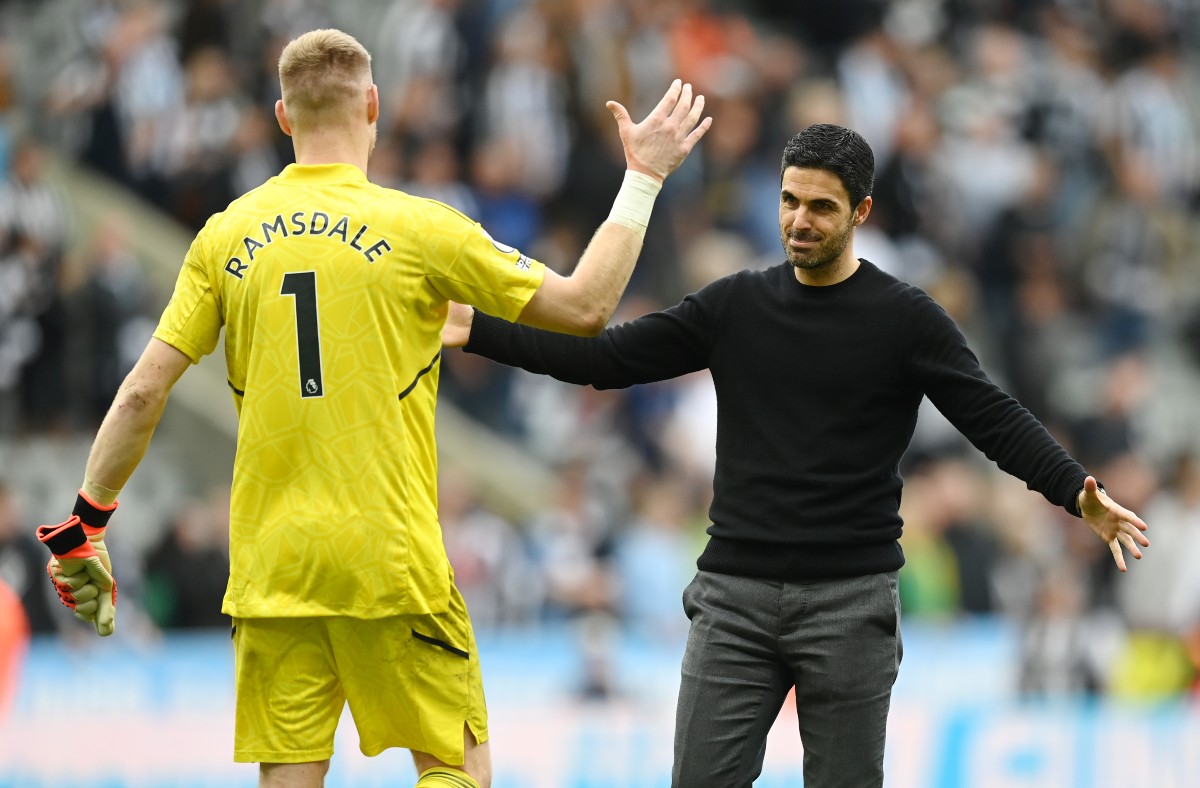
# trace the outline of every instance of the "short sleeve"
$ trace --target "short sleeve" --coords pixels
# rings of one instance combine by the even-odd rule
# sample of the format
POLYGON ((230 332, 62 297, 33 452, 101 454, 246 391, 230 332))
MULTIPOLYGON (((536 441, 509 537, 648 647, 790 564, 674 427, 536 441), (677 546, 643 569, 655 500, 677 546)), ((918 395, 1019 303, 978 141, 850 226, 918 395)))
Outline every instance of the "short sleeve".
POLYGON ((172 296, 161 317, 154 336, 181 351, 195 363, 215 349, 223 322, 220 310, 205 263, 203 231, 193 242, 184 260, 172 296))
POLYGON ((482 311, 512 321, 516 320, 542 283, 545 273, 545 265, 512 247, 496 241, 478 224, 452 210, 453 216, 445 217, 449 221, 457 221, 463 241, 456 256, 447 261, 430 260, 431 282, 441 295, 449 299, 474 306, 482 311))

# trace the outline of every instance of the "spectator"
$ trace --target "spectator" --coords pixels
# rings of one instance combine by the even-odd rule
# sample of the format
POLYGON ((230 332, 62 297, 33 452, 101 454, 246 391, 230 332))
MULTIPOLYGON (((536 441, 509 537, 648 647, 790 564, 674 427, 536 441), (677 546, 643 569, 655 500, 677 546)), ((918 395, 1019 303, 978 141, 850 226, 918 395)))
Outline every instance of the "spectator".
POLYGON ((231 181, 234 147, 243 128, 243 114, 247 101, 234 78, 233 67, 223 51, 214 47, 206 47, 194 51, 185 65, 185 104, 164 121, 156 159, 156 168, 167 183, 168 205, 172 213, 192 229, 198 231, 212 214, 222 211, 235 196, 231 181))
POLYGON ((229 575, 228 534, 228 497, 214 496, 208 500, 188 502, 173 518, 158 543, 149 550, 145 559, 143 603, 152 621, 162 629, 186 629, 228 627, 231 619, 220 611, 229 575))
POLYGON ((99 424, 119 386, 132 367, 153 329, 151 295, 142 265, 130 247, 129 218, 117 213, 109 213, 95 226, 90 243, 81 258, 81 283, 66 296, 72 329, 70 347, 72 362, 68 376, 82 425, 93 427, 99 424))
POLYGON ((615 545, 614 514, 596 490, 586 462, 574 458, 558 469, 558 489, 550 507, 534 516, 528 526, 545 590, 546 614, 549 620, 568 621, 576 635, 582 672, 577 690, 582 698, 606 699, 616 690, 611 670, 611 650, 616 620, 617 582, 613 565, 613 553, 615 545))
POLYGON ((18 350, 24 361, 20 382, 20 410, 24 427, 40 431, 65 427, 66 403, 63 359, 66 336, 66 318, 61 289, 61 273, 69 227, 67 211, 62 197, 47 175, 46 151, 35 140, 25 139, 16 147, 11 175, 0 191, 0 222, 5 226, 1 232, 8 242, 8 248, 0 251, 6 258, 0 266, 19 266, 21 271, 9 270, 14 288, 8 298, 16 302, 15 309, 0 307, 0 315, 11 310, 24 320, 25 339, 23 352, 18 350))
POLYGON ((167 125, 184 106, 186 83, 176 44, 167 31, 166 9, 159 0, 132 5, 123 13, 104 42, 104 54, 110 73, 109 93, 126 176, 139 194, 160 204, 166 193, 160 155, 167 125))
POLYGON ((381 132, 393 136, 405 144, 437 139, 456 141, 463 130, 461 126, 467 111, 465 89, 458 79, 466 57, 465 44, 456 24, 456 12, 462 0, 391 0, 372 30, 374 44, 368 48, 376 53, 375 69, 378 75, 382 106, 388 108, 380 122, 381 132))
POLYGON ((669 643, 679 642, 686 632, 686 619, 679 615, 679 589, 685 587, 693 574, 695 557, 699 554, 700 541, 696 536, 706 497, 698 494, 685 478, 677 475, 644 474, 632 481, 632 507, 631 518, 616 540, 613 560, 617 599, 616 608, 622 624, 637 635, 669 643))
POLYGON ((477 625, 488 627, 525 624, 537 619, 542 602, 543 584, 532 561, 523 537, 509 522, 484 508, 478 499, 472 479, 460 469, 443 465, 439 487, 439 514, 448 557, 454 570, 455 580, 477 625))
POLYGON ((1108 667, 1115 662, 1122 645, 1123 632, 1119 621, 1108 612, 1089 612, 1085 603, 1088 587, 1077 566, 1062 562, 1047 570, 1038 582, 1034 610, 1021 627, 1021 643, 1017 690, 1024 695, 1038 697, 1097 695, 1105 689, 1109 676, 1108 667))

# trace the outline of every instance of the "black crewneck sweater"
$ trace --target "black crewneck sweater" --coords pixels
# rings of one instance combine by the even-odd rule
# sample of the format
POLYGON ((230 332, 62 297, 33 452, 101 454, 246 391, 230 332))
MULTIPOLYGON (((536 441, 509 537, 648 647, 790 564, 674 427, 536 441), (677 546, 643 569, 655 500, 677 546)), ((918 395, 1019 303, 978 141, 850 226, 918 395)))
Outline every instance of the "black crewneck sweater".
POLYGON ((862 260, 854 274, 838 284, 820 287, 801 285, 789 263, 761 271, 743 271, 715 281, 672 307, 608 329, 597 337, 581 338, 519 326, 476 312, 467 351, 565 381, 604 389, 666 379, 708 367, 713 378, 718 406, 716 462, 709 542, 698 561, 699 568, 720 573, 787 580, 853 576, 894 570, 902 566, 899 463, 911 440, 923 394, 997 466, 1078 517, 1076 498, 1087 474, 1024 407, 989 380, 952 319, 927 294, 862 260))

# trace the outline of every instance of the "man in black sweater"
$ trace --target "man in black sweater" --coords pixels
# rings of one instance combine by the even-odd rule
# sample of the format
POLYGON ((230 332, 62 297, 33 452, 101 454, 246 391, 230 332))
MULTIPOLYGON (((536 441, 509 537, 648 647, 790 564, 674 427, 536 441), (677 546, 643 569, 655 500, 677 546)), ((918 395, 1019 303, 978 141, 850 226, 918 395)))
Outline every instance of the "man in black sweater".
POLYGON ((762 271, 743 271, 714 282, 669 308, 583 339, 519 326, 455 305, 444 334, 445 344, 574 383, 614 389, 710 369, 718 402, 716 461, 709 541, 698 561, 699 573, 683 594, 690 625, 678 704, 673 785, 682 788, 749 786, 761 770, 767 734, 790 688, 795 687, 806 787, 882 785, 886 714, 902 653, 896 571, 902 566, 899 463, 912 438, 923 395, 997 465, 1085 522, 1109 546, 1119 570, 1126 571, 1123 548, 1140 559, 1146 524, 1113 501, 1025 408, 989 380, 952 319, 925 292, 854 256, 853 235, 872 207, 873 154, 860 134, 826 123, 796 133, 783 152, 779 215, 781 238, 788 262, 762 271))

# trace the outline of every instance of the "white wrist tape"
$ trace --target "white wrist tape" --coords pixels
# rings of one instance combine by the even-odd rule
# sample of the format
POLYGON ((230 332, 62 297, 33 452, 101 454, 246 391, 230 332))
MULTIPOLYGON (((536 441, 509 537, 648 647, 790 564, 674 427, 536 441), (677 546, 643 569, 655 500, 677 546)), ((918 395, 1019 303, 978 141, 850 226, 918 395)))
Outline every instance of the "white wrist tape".
POLYGON ((85 475, 81 490, 96 503, 105 506, 109 505, 115 502, 119 494, 120 490, 113 490, 93 482, 90 478, 85 475))
POLYGON ((608 220, 629 228, 638 234, 640 238, 644 238, 650 215, 656 198, 662 187, 661 183, 650 176, 626 169, 622 185, 614 202, 608 220))

